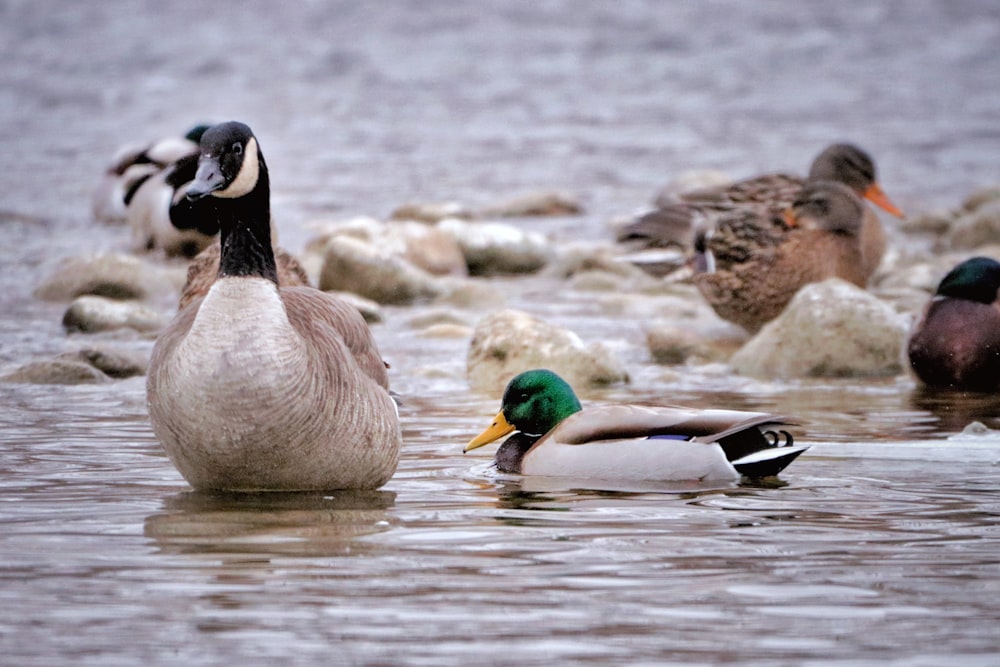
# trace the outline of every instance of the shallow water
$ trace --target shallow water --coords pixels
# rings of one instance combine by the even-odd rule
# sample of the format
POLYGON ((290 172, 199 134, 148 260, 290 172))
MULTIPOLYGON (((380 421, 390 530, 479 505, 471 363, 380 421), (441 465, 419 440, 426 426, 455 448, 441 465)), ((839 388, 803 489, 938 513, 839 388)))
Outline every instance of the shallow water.
MULTIPOLYGON (((512 307, 523 308, 612 346, 630 368, 631 384, 584 393, 585 400, 657 401, 777 411, 799 419, 798 440, 814 444, 773 486, 660 486, 591 489, 584 481, 523 479, 493 473, 485 449, 463 457, 460 447, 496 413, 497 398, 470 392, 464 375, 467 340, 420 337, 407 322, 435 305, 392 309, 374 330, 401 395, 406 448, 397 476, 380 492, 236 497, 192 493, 164 456, 148 427, 142 378, 86 387, 0 385, 0 602, 0 663, 93 665, 258 663, 327 664, 996 664, 1000 658, 998 437, 992 433, 955 437, 972 420, 1000 428, 1000 400, 992 396, 925 394, 908 379, 764 382, 735 377, 715 366, 669 369, 649 361, 642 325, 663 316, 569 289, 554 277, 493 279, 512 307)), ((997 183, 1000 13, 992 3, 847 2, 806 9, 784 3, 537 3, 413 4, 305 3, 276 10, 271 3, 13 3, 0 4, 1 209, 0 370, 86 345, 94 338, 66 335, 59 324, 65 305, 37 302, 30 292, 63 258, 88 250, 128 248, 127 232, 89 221, 88 193, 113 150, 125 141, 173 134, 198 120, 237 117, 253 126, 269 159, 282 244, 299 250, 314 218, 383 215, 405 201, 457 199, 477 207, 518 192, 553 187, 580 193, 588 213, 572 219, 514 221, 549 233, 555 243, 609 238, 608 219, 643 206, 674 172, 709 166, 742 175, 773 168, 800 170, 828 140, 851 138, 875 154, 887 192, 910 212, 956 206, 970 191, 997 183)), ((97 339, 147 351, 152 341, 118 333, 97 339)), ((495 304, 459 309, 472 324, 495 304)))

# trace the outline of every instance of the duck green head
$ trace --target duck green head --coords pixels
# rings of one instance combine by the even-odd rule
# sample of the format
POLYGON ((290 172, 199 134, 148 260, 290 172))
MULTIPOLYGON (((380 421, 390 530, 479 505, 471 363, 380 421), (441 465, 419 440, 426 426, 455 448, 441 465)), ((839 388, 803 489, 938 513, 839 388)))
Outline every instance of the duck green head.
POLYGON ((540 436, 549 432, 565 419, 582 408, 578 398, 570 385, 554 372, 544 369, 535 369, 518 374, 509 382, 502 398, 501 409, 489 427, 465 446, 466 452, 488 444, 515 430, 528 434, 540 436))
POLYGON ((996 301, 1000 282, 1000 263, 990 258, 984 257, 973 257, 957 265, 943 278, 936 291, 936 295, 946 297, 973 301, 985 304, 990 304, 996 301))

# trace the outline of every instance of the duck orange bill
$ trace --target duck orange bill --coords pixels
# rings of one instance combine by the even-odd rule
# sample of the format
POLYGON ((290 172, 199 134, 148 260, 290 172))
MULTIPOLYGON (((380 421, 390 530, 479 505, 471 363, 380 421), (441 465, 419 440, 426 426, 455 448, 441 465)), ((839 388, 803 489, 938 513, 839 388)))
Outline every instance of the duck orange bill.
POLYGON ((877 183, 872 183, 862 196, 867 199, 887 212, 897 217, 901 218, 905 217, 903 212, 892 202, 877 183))
POLYGON ((785 223, 789 227, 796 227, 798 222, 793 209, 791 208, 786 208, 782 213, 782 217, 785 223))
POLYGON ((481 447, 494 441, 515 430, 515 427, 508 422, 501 411, 494 419, 490 426, 467 444, 462 453, 481 447))

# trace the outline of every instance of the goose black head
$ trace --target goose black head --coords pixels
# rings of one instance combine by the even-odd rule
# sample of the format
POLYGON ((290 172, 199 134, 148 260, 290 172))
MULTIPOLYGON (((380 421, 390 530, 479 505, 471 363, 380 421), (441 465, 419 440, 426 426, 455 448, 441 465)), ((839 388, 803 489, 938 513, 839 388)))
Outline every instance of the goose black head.
POLYGON ((201 138, 197 172, 187 191, 187 199, 198 200, 208 196, 223 198, 237 198, 247 195, 256 188, 261 172, 262 160, 255 136, 248 126, 240 122, 232 121, 213 126, 205 131, 201 138))

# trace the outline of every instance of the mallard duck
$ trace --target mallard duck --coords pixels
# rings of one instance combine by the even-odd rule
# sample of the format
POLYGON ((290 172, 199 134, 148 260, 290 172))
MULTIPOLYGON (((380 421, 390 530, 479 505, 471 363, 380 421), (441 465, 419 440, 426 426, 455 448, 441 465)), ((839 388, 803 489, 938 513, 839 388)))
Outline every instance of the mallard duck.
MULTIPOLYGON (((806 182, 818 180, 832 180, 848 186, 860 197, 868 200, 895 216, 903 218, 903 214, 886 195, 877 181, 874 161, 865 151, 851 144, 839 143, 828 146, 815 159, 806 178, 787 174, 769 174, 744 180, 725 186, 695 190, 675 195, 661 195, 655 202, 656 208, 622 229, 617 239, 623 242, 634 241, 641 245, 652 247, 678 246, 689 251, 700 233, 714 228, 720 216, 729 215, 738 210, 748 208, 763 216, 778 214, 790 205, 806 182)), ((874 272, 881 260, 886 244, 885 234, 877 215, 866 206, 861 235, 863 245, 867 248, 864 271, 874 272)))
POLYGON ((737 480, 741 475, 754 478, 776 475, 808 448, 792 444, 792 436, 783 430, 773 430, 789 423, 785 419, 771 414, 728 410, 704 410, 682 407, 652 407, 633 405, 608 405, 583 408, 572 387, 553 371, 537 369, 521 373, 510 381, 503 395, 501 409, 489 427, 465 446, 465 452, 484 446, 516 430, 499 448, 494 459, 499 471, 517 474, 629 481, 737 480))
POLYGON ((1000 302, 997 297, 1000 286, 1000 263, 987 257, 975 257, 959 263, 941 281, 936 292, 913 329, 908 344, 908 357, 915 374, 925 385, 963 390, 996 391, 1000 386, 1000 302))
POLYGON ((401 431, 396 406, 389 393, 387 371, 370 330, 356 308, 342 300, 311 287, 280 287, 270 234, 269 173, 255 135, 244 123, 228 122, 211 128, 202 136, 197 174, 187 191, 188 198, 206 200, 205 215, 212 215, 221 228, 221 254, 218 276, 204 297, 193 299, 160 334, 154 346, 147 378, 147 399, 153 430, 183 477, 195 488, 245 491, 282 490, 372 489, 383 485, 396 470, 401 443, 401 431))
POLYGON ((715 230, 703 238, 703 258, 696 263, 705 269, 694 275, 693 282, 718 315, 753 332, 778 315, 803 285, 836 277, 864 288, 871 276, 872 262, 866 262, 861 236, 863 205, 849 188, 833 181, 812 181, 805 185, 784 216, 768 216, 758 209, 739 209, 719 219, 715 230))

